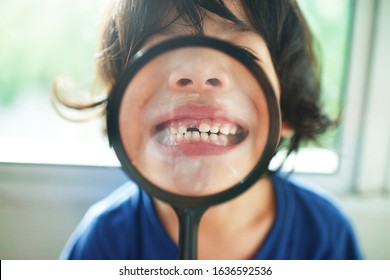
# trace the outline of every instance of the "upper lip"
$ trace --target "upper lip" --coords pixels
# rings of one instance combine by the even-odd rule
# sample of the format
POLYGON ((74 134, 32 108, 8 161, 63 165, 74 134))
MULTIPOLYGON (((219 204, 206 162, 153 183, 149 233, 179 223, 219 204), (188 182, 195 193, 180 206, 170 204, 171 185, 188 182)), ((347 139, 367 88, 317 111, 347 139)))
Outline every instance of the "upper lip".
POLYGON ((241 127, 245 127, 244 122, 238 118, 229 115, 225 109, 214 106, 202 105, 184 105, 182 106, 176 107, 169 111, 161 115, 154 120, 152 127, 154 128, 166 122, 171 121, 179 120, 187 118, 187 119, 202 120, 200 119, 218 120, 223 121, 234 124, 241 127))

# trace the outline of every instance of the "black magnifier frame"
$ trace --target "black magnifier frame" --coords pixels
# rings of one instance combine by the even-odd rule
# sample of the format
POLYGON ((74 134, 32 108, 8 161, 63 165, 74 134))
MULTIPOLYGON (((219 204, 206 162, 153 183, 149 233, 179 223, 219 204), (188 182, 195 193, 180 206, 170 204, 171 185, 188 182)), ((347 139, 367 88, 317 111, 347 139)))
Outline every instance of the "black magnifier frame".
POLYGON ((151 195, 169 204, 179 207, 207 207, 227 201, 243 192, 253 185, 266 170, 279 142, 280 136, 280 116, 278 103, 273 89, 269 82, 265 73, 249 54, 244 50, 224 41, 213 38, 193 36, 184 36, 175 38, 158 44, 142 52, 137 53, 129 62, 128 66, 110 94, 107 105, 107 127, 110 144, 114 149, 123 168, 130 178, 147 192, 151 195), (204 47, 214 49, 222 52, 241 62, 253 75, 257 80, 261 87, 266 100, 269 114, 269 125, 268 138, 262 156, 249 174, 236 184, 221 192, 210 195, 193 197, 180 195, 163 190, 144 177, 133 165, 131 161, 126 154, 121 138, 119 126, 119 115, 122 99, 128 85, 141 68, 158 56, 166 52, 185 47, 204 47))
MULTIPOLYGON (((187 216, 198 216, 198 219, 208 207, 225 202, 239 195, 252 186, 263 174, 268 169, 268 165, 275 152, 279 142, 280 136, 280 126, 281 120, 279 107, 276 95, 265 73, 257 63, 249 52, 222 40, 201 36, 182 36, 162 42, 134 55, 130 61, 122 76, 114 86, 107 101, 107 127, 109 140, 110 144, 114 149, 123 169, 131 179, 150 195, 173 206, 177 213, 187 216), (120 134, 119 119, 122 100, 127 88, 137 73, 148 63, 161 54, 177 49, 187 47, 203 47, 213 49, 221 52, 235 59, 245 66, 256 79, 263 91, 267 105, 269 117, 269 123, 268 138, 262 154, 257 163, 248 175, 241 179, 238 183, 223 191, 214 194, 203 196, 188 196, 180 195, 161 189, 142 175, 133 165, 126 153, 120 134), (194 214, 197 210, 199 214, 194 214)), ((194 256, 193 253, 182 256, 182 258, 190 259, 196 257, 196 251, 194 256)), ((189 242, 196 242, 196 240, 189 240, 189 242)), ((186 223, 192 223, 188 219, 186 223)))

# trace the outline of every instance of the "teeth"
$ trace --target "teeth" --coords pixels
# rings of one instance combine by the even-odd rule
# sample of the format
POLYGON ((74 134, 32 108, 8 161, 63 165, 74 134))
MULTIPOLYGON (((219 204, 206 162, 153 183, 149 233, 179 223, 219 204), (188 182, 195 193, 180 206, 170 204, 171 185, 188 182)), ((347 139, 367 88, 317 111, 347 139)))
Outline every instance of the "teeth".
POLYGON ((192 131, 192 139, 196 141, 199 141, 201 138, 201 136, 199 132, 198 131, 194 131, 193 133, 192 131))
POLYGON ((213 124, 210 129, 210 132, 213 133, 218 133, 219 132, 220 124, 213 124))
POLYGON ((217 143, 218 141, 218 135, 213 133, 209 136, 211 142, 213 143, 217 143))
POLYGON ((203 133, 200 134, 201 136, 202 141, 207 142, 208 142, 209 137, 208 133, 201 132, 203 133))
POLYGON ((170 134, 177 134, 178 130, 174 127, 170 127, 169 130, 170 134))
POLYGON ((238 127, 234 126, 230 128, 230 134, 235 135, 237 132, 237 128, 238 127))
POLYGON ((185 126, 181 125, 180 127, 179 125, 178 132, 181 134, 185 134, 187 132, 187 128, 185 126))
POLYGON ((213 122, 209 120, 193 121, 186 120, 175 123, 173 123, 163 131, 158 134, 159 140, 168 144, 173 145, 183 141, 188 142, 194 141, 195 142, 202 141, 207 143, 211 143, 215 145, 226 146, 229 142, 229 135, 234 136, 237 132, 238 127, 229 123, 213 122))
POLYGON ((225 135, 229 135, 230 129, 230 127, 226 125, 223 125, 220 130, 221 133, 225 135))
POLYGON ((222 134, 218 136, 219 140, 218 138, 219 141, 219 145, 224 146, 226 146, 228 143, 228 137, 225 135, 222 134))
POLYGON ((206 132, 206 133, 210 131, 211 127, 208 123, 201 123, 199 127, 199 131, 202 132, 206 132))
POLYGON ((176 135, 176 139, 179 143, 180 142, 183 140, 183 134, 179 133, 177 134, 176 135))
POLYGON ((216 145, 221 146, 227 146, 228 142, 228 137, 225 135, 220 134, 220 135, 215 134, 201 133, 201 140, 204 142, 210 142, 216 145))
POLYGON ((172 145, 176 142, 177 136, 176 134, 173 134, 169 135, 169 137, 168 141, 170 141, 168 143, 172 145))
POLYGON ((188 131, 184 134, 185 136, 184 135, 185 140, 191 140, 192 136, 192 132, 188 131))

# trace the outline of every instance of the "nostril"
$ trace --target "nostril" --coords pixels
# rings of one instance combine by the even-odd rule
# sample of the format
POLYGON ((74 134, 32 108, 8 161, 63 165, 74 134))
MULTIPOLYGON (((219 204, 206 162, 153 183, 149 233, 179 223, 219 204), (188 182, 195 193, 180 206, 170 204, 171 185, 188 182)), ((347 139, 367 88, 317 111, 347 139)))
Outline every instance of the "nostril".
POLYGON ((170 78, 170 82, 169 82, 172 87, 172 88, 183 89, 187 89, 190 87, 194 89, 197 88, 200 90, 203 88, 204 89, 218 88, 222 87, 225 83, 220 79, 218 78, 214 78, 204 79, 196 77, 192 78, 177 78, 177 79, 173 76, 171 77, 170 78))
POLYGON ((179 80, 178 79, 177 84, 180 86, 186 86, 194 84, 192 83, 194 82, 190 79, 186 78, 183 78, 179 80))
POLYGON ((214 86, 218 86, 222 85, 221 81, 219 79, 215 78, 211 78, 207 80, 206 83, 208 85, 214 86))

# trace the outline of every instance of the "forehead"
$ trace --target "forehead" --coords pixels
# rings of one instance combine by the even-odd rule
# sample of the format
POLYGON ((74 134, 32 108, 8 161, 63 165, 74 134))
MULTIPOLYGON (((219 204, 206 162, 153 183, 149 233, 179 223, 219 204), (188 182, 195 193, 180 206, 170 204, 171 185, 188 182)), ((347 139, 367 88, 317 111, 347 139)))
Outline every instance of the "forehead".
POLYGON ((167 11, 166 15, 162 17, 161 27, 160 31, 170 33, 181 33, 181 31, 191 31, 194 33, 203 33, 211 27, 217 30, 222 34, 236 32, 249 32, 256 33, 255 30, 250 23, 240 1, 228 0, 224 1, 207 0, 203 1, 189 1, 184 4, 180 4, 175 1, 171 2, 167 11))

